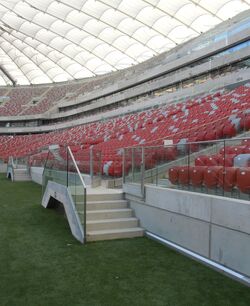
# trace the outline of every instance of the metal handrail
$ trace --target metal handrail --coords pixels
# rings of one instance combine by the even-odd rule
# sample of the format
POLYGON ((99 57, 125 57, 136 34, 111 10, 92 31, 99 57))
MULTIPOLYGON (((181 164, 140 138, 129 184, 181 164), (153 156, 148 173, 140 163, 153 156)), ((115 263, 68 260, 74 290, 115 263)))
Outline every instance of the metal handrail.
POLYGON ((165 144, 158 145, 140 146, 134 146, 124 147, 123 149, 127 150, 128 149, 141 149, 143 146, 145 149, 150 148, 157 148, 164 147, 164 148, 177 146, 178 145, 185 145, 187 146, 193 144, 203 144, 220 143, 224 141, 224 140, 229 141, 234 141, 241 140, 250 139, 250 136, 245 136, 247 137, 236 137, 225 139, 219 139, 202 141, 198 141, 188 142, 180 144, 176 143, 175 144, 163 145, 165 144))
POLYGON ((69 146, 67 146, 67 149, 70 155, 75 167, 80 178, 82 184, 85 189, 87 188, 82 176, 80 171, 78 167, 72 152, 69 146))

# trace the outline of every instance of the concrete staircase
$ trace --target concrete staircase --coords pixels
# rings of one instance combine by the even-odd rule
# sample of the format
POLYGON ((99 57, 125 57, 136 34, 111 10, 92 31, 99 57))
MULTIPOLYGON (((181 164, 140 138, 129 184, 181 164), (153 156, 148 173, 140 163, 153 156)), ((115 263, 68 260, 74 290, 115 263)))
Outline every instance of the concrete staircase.
MULTIPOLYGON (((121 192, 105 193, 105 189, 102 193, 97 193, 87 194, 87 206, 86 208, 87 212, 86 217, 87 221, 86 223, 87 241, 109 240, 114 239, 126 238, 139 237, 143 236, 144 230, 138 226, 139 220, 133 215, 133 211, 130 207, 129 209, 127 201, 123 199, 123 193, 121 192)), ((81 220, 83 222, 83 202, 76 201, 76 207, 81 220)), ((78 192, 79 200, 80 196, 78 192)))
POLYGON ((14 178, 13 176, 13 181, 31 181, 31 177, 29 173, 27 172, 27 168, 14 168, 14 174, 13 172, 14 178))

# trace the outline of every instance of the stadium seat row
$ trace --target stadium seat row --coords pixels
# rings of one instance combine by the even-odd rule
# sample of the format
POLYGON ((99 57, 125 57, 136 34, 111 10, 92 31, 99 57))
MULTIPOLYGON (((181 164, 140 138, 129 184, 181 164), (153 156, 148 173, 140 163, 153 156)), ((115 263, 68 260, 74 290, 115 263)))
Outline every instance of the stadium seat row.
POLYGON ((250 167, 239 168, 233 167, 211 166, 206 167, 202 166, 174 166, 169 169, 168 174, 169 181, 174 185, 189 185, 195 187, 205 187, 209 189, 223 188, 226 191, 232 191, 236 186, 242 193, 250 193, 250 167))

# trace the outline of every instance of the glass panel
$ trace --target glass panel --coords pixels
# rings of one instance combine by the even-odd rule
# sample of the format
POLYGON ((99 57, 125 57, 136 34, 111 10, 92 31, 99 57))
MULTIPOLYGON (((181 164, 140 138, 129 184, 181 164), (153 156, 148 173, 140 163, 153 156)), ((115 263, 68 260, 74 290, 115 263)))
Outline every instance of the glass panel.
POLYGON ((48 150, 47 157, 44 168, 43 177, 43 194, 45 191, 46 187, 49 180, 67 186, 67 164, 66 160, 67 152, 67 147, 51 146, 48 150))
POLYGON ((175 145, 165 146, 156 146, 144 147, 144 157, 142 161, 142 148, 129 148, 125 149, 124 165, 125 172, 124 183, 141 183, 143 188, 144 184, 154 184, 163 187, 185 190, 196 192, 250 200, 250 137, 198 142, 180 143, 175 145), (145 172, 142 171, 142 167, 145 163, 145 172))
POLYGON ((72 197, 75 206, 75 210, 77 211, 80 221, 81 222, 84 234, 84 240, 86 243, 86 234, 85 236, 86 230, 86 196, 87 196, 86 192, 86 188, 83 177, 83 174, 81 174, 76 161, 73 153, 69 147, 67 149, 67 185, 72 197))
POLYGON ((81 174, 76 161, 72 152, 69 147, 51 146, 48 151, 43 174, 43 195, 45 191, 48 181, 53 181, 57 183, 68 187, 74 204, 75 210, 77 213, 81 222, 83 228, 84 236, 86 232, 86 186, 82 174, 81 174))
POLYGON ((142 160, 142 147, 134 147, 130 148, 126 148, 124 152, 125 156, 125 164, 124 168, 125 172, 125 182, 128 183, 128 182, 135 183, 141 183, 142 167, 143 167, 142 160))

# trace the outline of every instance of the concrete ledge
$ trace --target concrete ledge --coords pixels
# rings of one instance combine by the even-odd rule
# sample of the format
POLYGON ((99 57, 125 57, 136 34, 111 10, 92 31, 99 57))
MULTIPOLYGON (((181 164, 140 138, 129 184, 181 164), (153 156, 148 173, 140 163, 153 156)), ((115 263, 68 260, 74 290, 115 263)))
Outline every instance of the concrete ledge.
POLYGON ((168 240, 233 270, 249 277, 250 273, 250 202, 248 201, 198 193, 181 190, 172 189, 149 185, 145 185, 145 199, 141 195, 140 184, 127 184, 124 185, 125 198, 130 202, 130 207, 134 209, 136 217, 139 218, 141 226, 152 233, 168 240))

